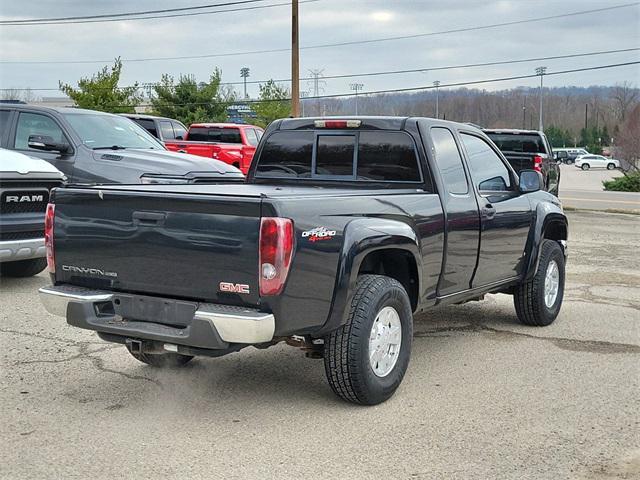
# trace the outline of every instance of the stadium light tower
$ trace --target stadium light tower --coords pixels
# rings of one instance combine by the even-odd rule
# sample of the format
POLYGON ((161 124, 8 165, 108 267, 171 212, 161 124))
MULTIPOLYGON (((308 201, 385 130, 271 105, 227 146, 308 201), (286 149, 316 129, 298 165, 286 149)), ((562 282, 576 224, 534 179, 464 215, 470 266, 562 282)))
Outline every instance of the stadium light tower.
POLYGON ((358 115, 358 91, 362 90, 364 86, 362 83, 351 83, 350 85, 350 89, 355 91, 355 115, 358 115))
POLYGON ((439 118, 439 87, 441 83, 440 81, 434 81, 433 84, 435 86, 436 92, 436 118, 439 118))
POLYGON ((540 66, 535 69, 536 75, 540 75, 540 82, 539 99, 540 103, 539 114, 539 130, 543 132, 543 78, 546 73, 547 67, 545 66, 540 66))
POLYGON ((247 99, 247 79, 250 75, 250 70, 248 67, 244 67, 240 69, 240 74, 243 79, 244 83, 244 98, 247 99))

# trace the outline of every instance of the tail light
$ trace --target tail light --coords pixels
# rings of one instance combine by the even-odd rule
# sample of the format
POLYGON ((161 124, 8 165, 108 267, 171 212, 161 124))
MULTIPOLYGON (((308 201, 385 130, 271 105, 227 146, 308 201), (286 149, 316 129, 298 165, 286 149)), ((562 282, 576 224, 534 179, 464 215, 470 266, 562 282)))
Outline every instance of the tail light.
POLYGON ((535 156, 534 157, 534 170, 538 172, 542 172, 542 167, 543 159, 541 156, 537 155, 535 156))
POLYGON ((280 295, 286 281, 293 253, 294 237, 293 221, 291 219, 272 217, 263 217, 261 221, 259 245, 259 262, 260 266, 259 277, 260 295, 280 295))
POLYGON ((45 215, 45 227, 44 232, 46 253, 47 265, 47 269, 49 273, 55 273, 55 259, 53 246, 54 238, 54 227, 55 209, 55 205, 51 203, 48 203, 45 215))

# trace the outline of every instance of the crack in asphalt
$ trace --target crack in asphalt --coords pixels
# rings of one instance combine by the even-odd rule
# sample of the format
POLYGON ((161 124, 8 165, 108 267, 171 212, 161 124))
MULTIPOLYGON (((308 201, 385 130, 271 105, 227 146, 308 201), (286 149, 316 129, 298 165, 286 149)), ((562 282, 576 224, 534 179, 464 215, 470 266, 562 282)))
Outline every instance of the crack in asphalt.
POLYGON ((461 326, 445 327, 423 331, 418 331, 414 332, 414 337, 431 337, 448 336, 446 335, 438 335, 439 333, 454 332, 465 332, 488 333, 500 335, 507 337, 523 337, 537 340, 550 342, 560 349, 579 352, 584 352, 600 354, 636 354, 640 353, 640 346, 638 345, 603 341, 574 339, 563 337, 545 337, 514 331, 498 329, 479 324, 470 324, 461 326))
POLYGON ((4 333, 20 335, 29 337, 42 339, 54 341, 71 345, 78 345, 76 346, 92 344, 101 345, 105 343, 101 341, 79 341, 66 339, 58 337, 52 336, 43 335, 35 333, 20 331, 5 329, 0 329, 0 333, 4 333))
MULTIPOLYGON (((62 359, 50 360, 31 360, 14 362, 13 366, 20 366, 34 364, 56 364, 68 362, 80 359, 88 359, 94 367, 102 372, 116 374, 132 380, 142 380, 150 382, 162 388, 163 386, 161 382, 155 379, 140 375, 135 375, 105 367, 103 359, 93 355, 106 351, 121 348, 121 345, 107 345, 97 349, 89 351, 88 345, 101 342, 80 342, 66 341, 79 348, 79 353, 62 359)), ((51 340, 57 340, 53 337, 47 337, 39 335, 28 334, 25 332, 0 330, 0 332, 7 333, 11 333, 24 334, 28 336, 34 336, 51 340)))

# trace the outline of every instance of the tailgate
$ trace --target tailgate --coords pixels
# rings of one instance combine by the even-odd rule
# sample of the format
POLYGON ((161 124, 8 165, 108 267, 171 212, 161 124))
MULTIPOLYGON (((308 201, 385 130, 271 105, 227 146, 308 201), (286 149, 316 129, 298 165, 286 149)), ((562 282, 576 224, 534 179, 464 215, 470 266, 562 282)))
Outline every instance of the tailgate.
POLYGON ((261 201, 259 196, 210 195, 88 189, 59 189, 55 196, 56 212, 54 245, 56 266, 56 281, 89 287, 237 305, 256 305, 259 299, 258 272, 258 259, 261 201), (250 293, 237 293, 238 286, 245 290, 250 293))
POLYGON ((506 158, 518 175, 522 170, 529 169, 534 169, 534 154, 516 154, 508 152, 503 152, 506 158))

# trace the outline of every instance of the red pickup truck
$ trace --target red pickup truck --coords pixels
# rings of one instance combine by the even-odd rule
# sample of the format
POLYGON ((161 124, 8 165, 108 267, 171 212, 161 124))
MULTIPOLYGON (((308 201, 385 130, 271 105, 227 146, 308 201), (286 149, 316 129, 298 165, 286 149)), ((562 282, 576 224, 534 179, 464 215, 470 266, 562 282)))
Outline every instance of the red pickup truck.
POLYGON ((247 173, 258 143, 263 134, 263 130, 259 127, 251 125, 226 123, 198 123, 190 126, 184 140, 165 140, 165 145, 168 150, 191 154, 215 159, 237 167, 245 174, 247 173))

